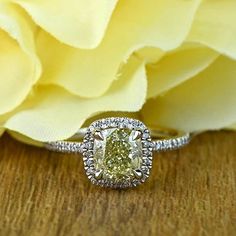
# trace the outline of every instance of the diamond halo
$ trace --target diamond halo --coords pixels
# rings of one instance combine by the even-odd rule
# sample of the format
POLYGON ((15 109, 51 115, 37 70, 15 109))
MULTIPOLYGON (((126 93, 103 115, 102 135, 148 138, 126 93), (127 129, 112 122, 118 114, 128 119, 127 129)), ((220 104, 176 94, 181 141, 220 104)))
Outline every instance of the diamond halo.
POLYGON ((151 139, 150 133, 146 126, 141 121, 129 118, 122 118, 119 117, 115 118, 107 118, 95 121, 88 128, 83 141, 83 152, 82 150, 85 172, 92 183, 103 187, 122 188, 134 187, 144 182, 149 176, 150 171, 152 167, 152 153, 153 145, 151 139))

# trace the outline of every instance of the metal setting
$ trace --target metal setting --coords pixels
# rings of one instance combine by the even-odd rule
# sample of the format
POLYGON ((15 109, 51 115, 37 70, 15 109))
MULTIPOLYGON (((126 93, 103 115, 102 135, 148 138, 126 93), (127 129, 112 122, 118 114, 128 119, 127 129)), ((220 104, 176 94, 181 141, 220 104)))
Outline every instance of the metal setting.
POLYGON ((45 143, 45 147, 50 150, 55 151, 69 153, 81 153, 83 156, 84 168, 88 177, 92 183, 103 187, 120 188, 125 188, 138 186, 148 178, 152 167, 153 151, 157 151, 157 152, 177 149, 189 143, 191 135, 187 133, 175 132, 162 132, 155 130, 150 130, 140 121, 135 119, 118 117, 112 117, 95 121, 87 128, 80 129, 73 137, 73 139, 83 137, 83 142, 67 141, 58 141, 45 143), (156 138, 152 141, 151 137, 156 138))

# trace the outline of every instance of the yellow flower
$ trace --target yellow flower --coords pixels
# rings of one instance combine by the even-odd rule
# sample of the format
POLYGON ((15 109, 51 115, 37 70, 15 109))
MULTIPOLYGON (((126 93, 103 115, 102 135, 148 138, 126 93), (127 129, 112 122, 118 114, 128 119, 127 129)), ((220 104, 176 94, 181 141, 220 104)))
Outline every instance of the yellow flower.
POLYGON ((16 137, 24 141, 26 137, 40 141, 47 141, 69 138, 90 117, 107 111, 137 112, 147 124, 169 127, 190 131, 197 131, 227 127, 235 127, 236 119, 235 105, 236 101, 236 40, 236 2, 232 0, 218 1, 204 0, 105 0, 101 1, 87 0, 0 0, 0 134, 8 130, 16 137))

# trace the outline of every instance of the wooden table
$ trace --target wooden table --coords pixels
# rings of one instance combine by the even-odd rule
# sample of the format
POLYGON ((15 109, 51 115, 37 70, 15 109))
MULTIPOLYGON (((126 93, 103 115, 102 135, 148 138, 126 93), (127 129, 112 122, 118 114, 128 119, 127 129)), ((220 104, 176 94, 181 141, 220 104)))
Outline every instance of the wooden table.
POLYGON ((147 183, 137 188, 124 191, 104 189, 91 185, 84 173, 80 156, 52 153, 46 150, 28 146, 17 142, 6 135, 0 139, 0 236, 6 236, 10 235, 25 236, 45 235, 49 236, 60 235, 104 235, 108 236, 157 235, 215 235, 236 235, 236 133, 223 131, 203 134, 194 139, 190 145, 181 150, 156 155, 151 176, 147 183))

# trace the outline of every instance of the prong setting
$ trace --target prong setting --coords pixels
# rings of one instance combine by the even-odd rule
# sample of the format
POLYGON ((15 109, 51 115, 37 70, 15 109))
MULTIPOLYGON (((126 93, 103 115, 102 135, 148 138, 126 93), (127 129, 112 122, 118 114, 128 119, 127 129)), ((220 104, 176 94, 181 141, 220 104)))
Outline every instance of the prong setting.
POLYGON ((135 170, 133 172, 136 178, 137 177, 139 179, 141 179, 143 176, 143 174, 141 170, 139 169, 135 170))
POLYGON ((102 131, 95 131, 94 136, 95 139, 100 140, 104 140, 104 138, 101 132, 102 131))
MULTIPOLYGON (((123 188, 134 187, 144 182, 149 176, 152 165, 152 143, 149 130, 147 128, 142 122, 134 119, 118 117, 116 119, 115 117, 98 120, 92 123, 88 128, 83 141, 83 155, 84 164, 86 173, 91 182, 100 186, 114 188, 123 188), (108 133, 113 129, 117 130, 112 137, 116 138, 117 132, 129 142, 130 141, 133 146, 133 155, 128 154, 123 156, 122 151, 127 151, 130 147, 124 141, 119 141, 121 146, 120 157, 119 155, 114 159, 105 160, 107 169, 111 168, 113 172, 116 171, 116 176, 119 175, 119 168, 116 170, 113 162, 119 163, 121 170, 127 170, 124 168, 130 167, 130 163, 135 166, 140 167, 126 173, 131 173, 118 178, 118 179, 111 177, 110 172, 102 169, 100 166, 105 164, 96 160, 95 156, 95 152, 103 151, 104 147, 98 148, 97 145, 103 145, 103 141, 107 138, 102 134, 106 133, 108 138, 110 137, 108 133), (135 148, 136 143, 142 147, 140 148, 135 148), (128 139, 126 135, 130 135, 128 139), (140 162, 136 163, 136 159, 140 162)), ((113 148, 114 145, 108 146, 113 148)))
POLYGON ((101 170, 97 170, 94 175, 95 179, 98 180, 102 179, 102 177, 103 171, 101 170))

